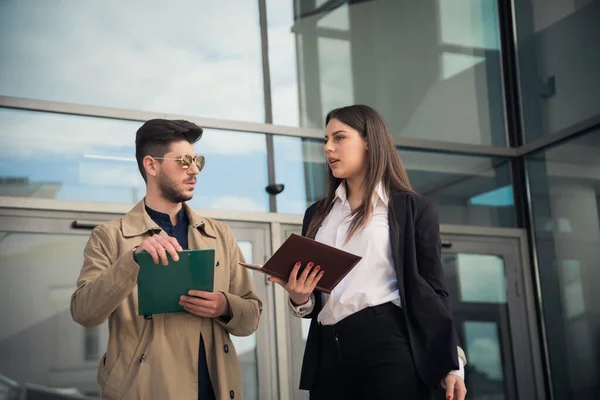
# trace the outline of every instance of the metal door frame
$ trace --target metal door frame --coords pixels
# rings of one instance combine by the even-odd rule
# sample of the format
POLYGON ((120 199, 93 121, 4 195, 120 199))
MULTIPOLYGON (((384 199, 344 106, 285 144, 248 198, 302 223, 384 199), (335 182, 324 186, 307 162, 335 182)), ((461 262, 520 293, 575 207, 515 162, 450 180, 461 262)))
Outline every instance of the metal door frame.
MULTIPOLYGON (((256 332, 257 350, 256 348, 258 383, 258 398, 275 400, 278 387, 277 380, 277 370, 272 367, 277 365, 277 351, 273 344, 275 340, 275 317, 273 305, 273 293, 263 275, 254 274, 254 281, 257 292, 263 303, 263 308, 258 328, 256 332)), ((247 222, 229 221, 222 221, 232 229, 237 241, 248 241, 253 243, 253 262, 263 264, 270 254, 270 233, 268 224, 247 222)))
POLYGON ((450 251, 497 255, 502 256, 504 260, 508 306, 509 310, 510 335, 515 371, 515 378, 519 399, 546 399, 542 362, 540 336, 535 299, 539 295, 534 289, 534 277, 529 261, 529 251, 525 229, 478 227, 451 225, 440 225, 440 231, 443 243, 451 242, 452 246, 450 251))

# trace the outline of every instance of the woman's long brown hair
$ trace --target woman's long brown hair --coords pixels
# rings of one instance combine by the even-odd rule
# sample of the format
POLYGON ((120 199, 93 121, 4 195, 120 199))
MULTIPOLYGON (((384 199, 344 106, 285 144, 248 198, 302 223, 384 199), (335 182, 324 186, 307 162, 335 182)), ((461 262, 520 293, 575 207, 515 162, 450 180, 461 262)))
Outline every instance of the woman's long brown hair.
MULTIPOLYGON (((378 112, 366 105, 354 105, 332 110, 326 117, 326 126, 333 118, 357 130, 368 143, 367 160, 367 172, 363 184, 364 189, 362 202, 352 213, 353 218, 351 222, 346 240, 347 241, 358 231, 362 230, 369 222, 372 212, 372 199, 377 185, 381 182, 386 193, 391 197, 392 191, 413 193, 407 173, 396 150, 394 141, 385 122, 378 112)), ((330 168, 328 168, 328 188, 326 196, 320 203, 306 233, 308 237, 314 238, 322 223, 333 207, 336 189, 344 181, 334 177, 330 168)))

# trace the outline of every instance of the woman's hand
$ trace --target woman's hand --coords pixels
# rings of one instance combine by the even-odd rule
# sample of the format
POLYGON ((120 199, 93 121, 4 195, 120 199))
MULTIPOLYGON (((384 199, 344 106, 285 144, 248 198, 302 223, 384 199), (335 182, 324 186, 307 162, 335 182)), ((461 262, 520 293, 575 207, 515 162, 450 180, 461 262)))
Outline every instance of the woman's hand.
POLYGON ((464 400, 467 392, 465 384, 463 379, 459 376, 455 374, 450 373, 444 378, 444 382, 446 387, 446 400, 464 400))
POLYGON ((314 262, 309 262, 300 275, 298 275, 301 263, 297 262, 291 272, 287 282, 281 279, 274 277, 269 277, 268 280, 276 283, 282 286, 289 294, 292 303, 298 306, 308 302, 311 294, 314 290, 317 284, 324 274, 324 271, 320 270, 320 266, 316 266, 313 270, 314 262))

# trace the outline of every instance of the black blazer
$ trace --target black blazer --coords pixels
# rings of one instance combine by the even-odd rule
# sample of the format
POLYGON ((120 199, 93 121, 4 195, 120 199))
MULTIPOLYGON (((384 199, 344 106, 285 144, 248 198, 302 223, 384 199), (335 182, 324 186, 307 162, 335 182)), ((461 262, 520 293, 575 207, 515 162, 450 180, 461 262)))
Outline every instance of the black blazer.
MULTIPOLYGON (((394 192, 389 200, 388 211, 392 251, 402 305, 402 315, 408 328, 409 340, 417 371, 423 381, 433 387, 437 387, 449 371, 459 369, 457 349, 458 339, 453 323, 441 258, 441 243, 437 210, 433 203, 416 194, 394 192)), ((314 310, 304 318, 312 318, 304 356, 299 389, 311 390, 318 368, 320 348, 320 327, 317 317, 322 308, 321 296, 316 295, 314 310)), ((302 235, 305 236, 309 225, 316 212, 319 201, 308 208, 303 219, 302 235)))

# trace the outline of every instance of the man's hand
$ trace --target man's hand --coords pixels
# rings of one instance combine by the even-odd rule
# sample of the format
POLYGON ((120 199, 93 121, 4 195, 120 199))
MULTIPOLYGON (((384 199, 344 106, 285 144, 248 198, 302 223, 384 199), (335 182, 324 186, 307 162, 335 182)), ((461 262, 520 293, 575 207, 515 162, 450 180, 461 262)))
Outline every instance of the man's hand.
POLYGON ((446 400, 464 400, 467 392, 465 384, 462 378, 455 374, 450 373, 445 377, 444 381, 446 388, 446 400))
POLYGON ((135 249, 134 254, 144 251, 148 252, 151 256, 156 264, 158 264, 160 259, 163 265, 166 266, 168 265, 167 251, 175 262, 179 260, 178 252, 183 252, 182 248, 174 237, 166 237, 155 234, 151 237, 146 239, 135 249))
POLYGON ((224 316, 230 316, 229 304, 225 295, 221 292, 209 292, 193 290, 189 290, 188 296, 181 296, 179 304, 183 306, 185 310, 195 315, 202 317, 216 318, 224 316))

